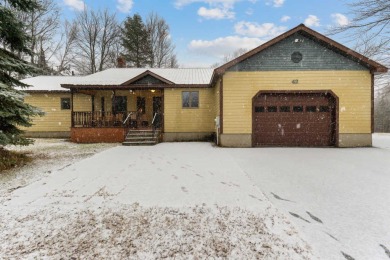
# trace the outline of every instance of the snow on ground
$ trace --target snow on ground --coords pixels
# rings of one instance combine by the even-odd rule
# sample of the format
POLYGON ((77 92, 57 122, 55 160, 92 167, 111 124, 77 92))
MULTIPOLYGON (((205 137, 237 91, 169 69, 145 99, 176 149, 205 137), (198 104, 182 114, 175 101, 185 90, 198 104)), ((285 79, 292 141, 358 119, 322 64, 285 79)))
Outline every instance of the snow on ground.
POLYGON ((375 147, 387 149, 390 149, 390 134, 388 133, 377 133, 373 134, 373 146, 375 147))
POLYGON ((7 149, 16 151, 29 153, 34 160, 27 165, 6 171, 0 172, 0 194, 3 192, 7 192, 27 185, 41 178, 48 176, 53 172, 78 161, 91 156, 101 151, 119 145, 117 144, 75 144, 62 139, 34 139, 35 141, 34 145, 26 146, 7 146, 7 149))
POLYGON ((348 255, 356 259, 390 259, 390 150, 390 134, 374 134, 374 146, 382 148, 345 148, 341 149, 327 148, 323 149, 313 148, 271 148, 249 149, 229 149, 230 154, 253 181, 265 194, 275 206, 291 216, 292 221, 297 224, 314 251, 319 253, 322 259, 348 259, 348 255))
MULTIPOLYGON (((114 147, 78 162, 67 163, 64 159, 60 168, 53 160, 51 173, 38 174, 39 178, 26 180, 26 186, 16 189, 0 189, 0 257, 24 258, 45 257, 56 258, 128 257, 149 259, 167 257, 185 258, 228 257, 234 258, 291 259, 390 259, 390 134, 374 134, 374 148, 269 148, 235 149, 218 148, 206 143, 164 143, 149 147, 114 147)), ((35 176, 42 165, 32 170, 35 176)))
POLYGON ((246 175, 229 154, 227 149, 216 148, 207 143, 164 143, 156 146, 138 147, 115 147, 75 163, 68 164, 33 182, 27 186, 16 189, 3 190, 0 196, 0 249, 0 257, 31 258, 35 257, 66 258, 118 257, 151 258, 170 256, 179 258, 198 257, 218 257, 280 259, 313 259, 310 247, 303 239, 288 217, 275 208, 246 175))

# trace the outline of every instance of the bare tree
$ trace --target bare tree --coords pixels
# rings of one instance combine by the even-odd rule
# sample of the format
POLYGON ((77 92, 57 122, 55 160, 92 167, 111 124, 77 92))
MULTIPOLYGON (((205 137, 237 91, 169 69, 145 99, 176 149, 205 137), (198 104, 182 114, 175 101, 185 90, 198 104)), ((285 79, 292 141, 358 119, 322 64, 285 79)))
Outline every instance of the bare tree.
POLYGON ((152 12, 148 16, 146 20, 146 27, 149 34, 151 45, 151 62, 150 66, 159 68, 164 67, 178 67, 176 55, 174 53, 175 46, 172 43, 170 34, 169 30, 169 26, 166 22, 164 18, 160 17, 157 13, 152 12))
POLYGON ((30 12, 25 12, 14 10, 17 16, 26 26, 26 33, 31 38, 30 45, 31 50, 33 51, 29 58, 31 63, 38 65, 42 68, 47 67, 47 63, 52 57, 55 51, 57 43, 56 42, 55 37, 59 28, 60 10, 57 4, 52 0, 37 0, 39 7, 30 12), (41 60, 44 56, 45 61, 41 60))
POLYGON ((67 75, 71 74, 71 65, 75 58, 74 46, 75 46, 77 34, 77 25, 73 22, 65 21, 64 23, 63 30, 61 34, 61 38, 55 52, 55 56, 58 62, 58 66, 54 73, 61 75, 63 74, 67 75))
POLYGON ((212 68, 216 68, 221 66, 226 63, 227 63, 232 60, 242 55, 247 52, 247 49, 241 48, 238 49, 232 53, 228 54, 225 54, 221 61, 222 62, 217 62, 211 65, 210 67, 212 68))
MULTIPOLYGON (((342 34, 351 41, 355 42, 355 49, 364 55, 379 62, 388 67, 390 67, 390 2, 387 0, 356 0, 348 4, 353 19, 346 25, 336 27, 329 29, 329 34, 342 34)), ((381 131, 390 132, 390 119, 389 115, 390 111, 389 107, 390 103, 390 73, 375 76, 375 127, 376 131, 381 131)))
POLYGON ((73 62, 78 72, 82 74, 91 74, 105 69, 109 67, 113 67, 115 65, 110 63, 110 52, 111 54, 113 44, 118 40, 119 33, 119 29, 115 14, 111 14, 107 9, 103 11, 86 10, 78 14, 76 18, 76 22, 78 28, 76 36, 76 45, 77 49, 76 51, 77 57, 73 62))

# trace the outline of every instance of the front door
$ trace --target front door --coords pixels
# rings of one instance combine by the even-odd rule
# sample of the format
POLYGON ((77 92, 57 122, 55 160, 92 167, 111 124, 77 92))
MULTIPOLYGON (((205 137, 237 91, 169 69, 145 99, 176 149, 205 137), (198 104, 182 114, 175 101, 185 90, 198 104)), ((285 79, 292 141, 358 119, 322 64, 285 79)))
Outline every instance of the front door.
POLYGON ((153 123, 153 124, 155 127, 156 128, 161 128, 162 124, 162 97, 156 96, 157 97, 153 97, 153 116, 155 119, 153 123))

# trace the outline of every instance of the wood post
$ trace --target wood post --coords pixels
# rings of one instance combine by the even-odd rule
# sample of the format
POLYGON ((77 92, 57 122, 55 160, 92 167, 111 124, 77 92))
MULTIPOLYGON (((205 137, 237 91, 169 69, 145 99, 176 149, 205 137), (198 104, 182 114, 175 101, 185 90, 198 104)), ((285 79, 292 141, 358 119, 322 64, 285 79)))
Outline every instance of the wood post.
POLYGON ((69 90, 71 91, 71 126, 73 129, 74 125, 74 111, 73 96, 73 89, 69 90))

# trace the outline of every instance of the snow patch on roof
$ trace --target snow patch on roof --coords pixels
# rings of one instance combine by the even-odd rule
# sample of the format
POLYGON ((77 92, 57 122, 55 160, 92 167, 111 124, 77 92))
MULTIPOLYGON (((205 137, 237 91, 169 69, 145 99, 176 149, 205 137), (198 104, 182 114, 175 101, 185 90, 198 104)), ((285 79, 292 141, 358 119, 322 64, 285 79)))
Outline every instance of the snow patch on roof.
MULTIPOLYGON (((81 78, 84 78, 84 76, 39 76, 35 77, 27 78, 20 81, 24 83, 30 85, 30 87, 26 89, 24 87, 23 90, 30 91, 70 91, 66 89, 61 87, 61 84, 74 84, 74 82, 78 82, 81 78)), ((23 88, 18 88, 18 89, 22 89, 23 88)))

